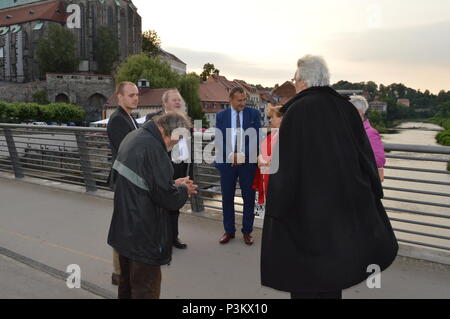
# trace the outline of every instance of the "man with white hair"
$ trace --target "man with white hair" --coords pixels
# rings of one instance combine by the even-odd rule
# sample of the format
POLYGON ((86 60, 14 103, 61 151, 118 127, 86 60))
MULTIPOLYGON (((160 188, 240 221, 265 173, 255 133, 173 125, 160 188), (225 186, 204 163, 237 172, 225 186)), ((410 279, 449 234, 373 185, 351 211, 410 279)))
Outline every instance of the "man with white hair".
POLYGON ((272 161, 278 161, 278 172, 269 178, 261 252, 261 281, 264 286, 290 292, 292 298, 342 298, 342 290, 358 284, 369 276, 368 267, 374 265, 383 272, 394 260, 398 250, 398 244, 381 200, 383 192, 370 144, 359 116, 352 104, 329 86, 329 71, 324 59, 317 56, 307 55, 299 60, 293 81, 298 93, 281 108, 284 116, 279 133, 279 150, 275 149, 272 161))
POLYGON ((386 163, 384 148, 379 132, 374 128, 371 125, 368 118, 366 117, 366 113, 369 107, 368 101, 362 96, 354 95, 350 97, 351 104, 352 103, 358 111, 363 122, 364 127, 370 142, 375 157, 380 179, 383 183, 384 179, 384 167, 386 163))

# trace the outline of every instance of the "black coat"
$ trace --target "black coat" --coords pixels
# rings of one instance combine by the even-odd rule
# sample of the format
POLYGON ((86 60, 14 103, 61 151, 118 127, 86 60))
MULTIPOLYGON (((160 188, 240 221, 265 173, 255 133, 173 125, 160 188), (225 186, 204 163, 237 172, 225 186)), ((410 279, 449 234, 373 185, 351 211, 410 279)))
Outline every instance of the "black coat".
POLYGON ((134 120, 134 117, 132 121, 127 112, 120 107, 118 107, 113 113, 110 117, 107 127, 107 131, 110 142, 111 149, 112 155, 112 162, 114 162, 118 152, 121 143, 127 134, 139 127, 139 124, 134 120))
MULTIPOLYGON (((111 151, 112 155, 112 165, 117 157, 117 155, 120 145, 127 134, 139 127, 139 124, 134 120, 136 119, 131 119, 127 112, 120 107, 118 107, 113 113, 110 117, 107 127, 107 133, 109 138, 111 151)), ((111 186, 115 185, 116 176, 115 172, 111 169, 108 179, 111 186)))
POLYGON ((369 265, 377 263, 383 271, 394 261, 398 250, 397 242, 381 200, 383 193, 372 149, 360 117, 353 105, 345 98, 329 87, 312 87, 296 95, 282 109, 285 113, 279 133, 279 151, 274 150, 273 161, 279 160, 279 171, 269 178, 261 253, 261 279, 263 285, 284 291, 295 292, 321 292, 342 290, 362 282, 371 274, 366 272, 369 265))
POLYGON ((135 261, 152 265, 162 265, 170 262, 172 250, 172 233, 169 212, 178 210, 184 205, 188 198, 187 188, 183 185, 179 187, 174 187, 173 176, 173 168, 161 135, 156 125, 152 122, 148 122, 141 128, 127 135, 120 147, 117 158, 114 164, 114 168, 118 173, 114 202, 114 211, 108 237, 108 244, 115 248, 119 254, 135 261))

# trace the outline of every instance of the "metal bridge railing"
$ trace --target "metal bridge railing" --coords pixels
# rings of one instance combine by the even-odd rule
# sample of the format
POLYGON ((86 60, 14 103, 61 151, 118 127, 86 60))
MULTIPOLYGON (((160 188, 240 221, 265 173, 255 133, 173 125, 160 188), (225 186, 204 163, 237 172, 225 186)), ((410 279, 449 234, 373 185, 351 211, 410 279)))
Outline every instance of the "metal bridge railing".
MULTIPOLYGON (((450 158, 450 147, 385 144, 387 161, 385 182, 383 183, 385 195, 383 202, 398 238, 399 242, 435 249, 450 251, 450 173, 446 168, 450 158)), ((0 124, 0 171, 13 172, 18 179, 27 176, 84 186, 88 192, 94 192, 98 189, 109 190, 108 178, 111 167, 111 153, 105 128, 89 128, 0 124)), ((214 166, 203 161, 203 163, 194 164, 194 182, 199 185, 199 194, 190 199, 193 212, 200 212, 206 208, 222 212, 221 199, 220 177, 214 166)), ((238 184, 236 192, 235 209, 237 213, 242 213, 243 203, 238 184)), ((211 141, 198 142, 192 138, 192 149, 196 152, 201 152, 211 141)))

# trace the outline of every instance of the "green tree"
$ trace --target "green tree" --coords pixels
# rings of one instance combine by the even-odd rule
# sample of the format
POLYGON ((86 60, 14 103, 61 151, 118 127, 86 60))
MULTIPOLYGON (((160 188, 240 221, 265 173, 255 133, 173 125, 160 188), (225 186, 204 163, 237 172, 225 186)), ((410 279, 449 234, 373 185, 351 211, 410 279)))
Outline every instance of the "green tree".
POLYGON ((135 83, 140 79, 144 78, 148 80, 150 83, 151 88, 175 88, 178 84, 179 76, 173 71, 168 63, 160 61, 157 57, 149 56, 146 54, 140 54, 128 57, 127 61, 119 66, 116 76, 116 83, 119 83, 123 81, 129 81, 135 83))
POLYGON ((16 115, 16 108, 14 108, 11 104, 0 101, 0 123, 13 123, 17 122, 16 115))
POLYGON ((443 103, 439 105, 438 110, 439 108, 439 112, 436 115, 435 117, 446 119, 450 118, 450 101, 443 103))
POLYGON ((203 126, 205 128, 209 127, 209 122, 206 118, 201 106, 201 103, 199 95, 199 79, 197 76, 190 74, 186 75, 181 75, 178 88, 180 93, 183 97, 187 105, 188 109, 188 115, 194 120, 202 120, 203 126))
POLYGON ((80 60, 76 52, 76 46, 77 40, 74 34, 67 29, 57 24, 52 24, 49 29, 48 38, 40 40, 36 52, 39 68, 42 75, 48 72, 57 72, 70 73, 77 70, 80 60))
POLYGON ((94 48, 94 57, 97 64, 97 69, 98 73, 103 74, 111 74, 113 65, 117 61, 119 57, 118 42, 113 30, 108 26, 101 26, 97 28, 97 37, 94 48))
POLYGON ((215 64, 207 63, 206 63, 203 68, 203 72, 200 75, 203 81, 206 81, 209 76, 214 73, 218 73, 217 74, 221 71, 217 69, 216 69, 214 65, 215 64))
POLYGON ((147 30, 149 31, 145 31, 142 35, 142 48, 143 52, 150 54, 155 56, 159 54, 161 46, 161 41, 156 31, 154 30, 147 30))

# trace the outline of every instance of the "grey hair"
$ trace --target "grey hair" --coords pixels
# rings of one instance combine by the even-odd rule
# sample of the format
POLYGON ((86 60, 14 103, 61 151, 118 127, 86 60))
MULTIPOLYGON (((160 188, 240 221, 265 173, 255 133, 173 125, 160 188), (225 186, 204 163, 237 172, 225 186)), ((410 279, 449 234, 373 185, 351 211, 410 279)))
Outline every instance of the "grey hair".
POLYGON ((329 72, 328 67, 324 59, 320 56, 306 55, 297 61, 297 70, 295 74, 295 79, 298 81, 303 80, 310 87, 325 86, 329 86, 330 82, 330 76, 329 72))
POLYGON ((369 106, 368 102, 364 96, 354 95, 350 97, 350 102, 355 106, 357 110, 362 112, 364 114, 366 113, 369 107, 369 106))
POLYGON ((155 117, 154 122, 157 126, 162 128, 165 136, 171 137, 173 132, 177 129, 189 129, 192 127, 191 120, 186 114, 177 111, 173 111, 157 117, 155 117))
POLYGON ((183 98, 180 93, 177 89, 172 89, 164 92, 162 96, 162 101, 164 108, 168 100, 169 100, 170 94, 177 94, 180 96, 181 100, 181 111, 185 113, 186 113, 186 104, 183 98))

